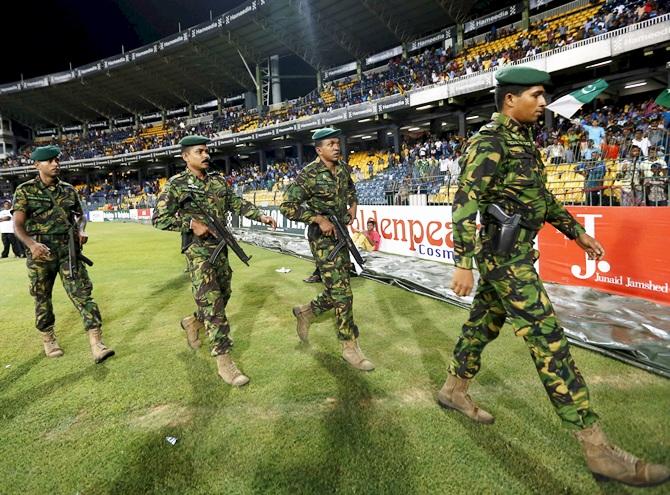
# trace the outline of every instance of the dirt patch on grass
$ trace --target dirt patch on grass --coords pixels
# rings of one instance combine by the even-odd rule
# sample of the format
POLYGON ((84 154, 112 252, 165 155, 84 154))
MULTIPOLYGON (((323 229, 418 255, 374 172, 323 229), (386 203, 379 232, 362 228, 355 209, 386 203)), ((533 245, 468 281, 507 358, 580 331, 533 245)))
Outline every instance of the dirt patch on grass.
POLYGON ((129 422, 131 426, 144 429, 148 429, 161 428, 167 426, 173 427, 190 423, 193 417, 192 411, 189 408, 172 404, 164 404, 150 407, 145 413, 140 416, 130 418, 129 422))
POLYGON ((610 374, 605 375, 591 374, 587 374, 585 378, 587 385, 603 385, 612 387, 620 390, 637 389, 642 386, 654 385, 661 378, 651 374, 652 373, 640 373, 626 375, 610 374))
POLYGON ((62 419, 55 427, 44 434, 45 440, 49 441, 54 440, 64 435, 70 431, 79 424, 87 417, 88 413, 85 411, 81 411, 75 416, 68 416, 62 419))
POLYGON ((417 388, 411 388, 398 391, 397 395, 397 399, 404 404, 428 404, 433 405, 434 401, 433 396, 433 391, 428 387, 417 388))

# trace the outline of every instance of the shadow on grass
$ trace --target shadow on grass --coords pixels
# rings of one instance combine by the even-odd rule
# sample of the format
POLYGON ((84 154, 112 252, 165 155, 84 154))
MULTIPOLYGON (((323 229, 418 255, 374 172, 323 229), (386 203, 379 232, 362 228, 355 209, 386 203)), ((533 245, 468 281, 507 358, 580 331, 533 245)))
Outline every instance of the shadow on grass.
MULTIPOLYGON (((274 443, 265 456, 258 461, 252 486, 254 493, 393 493, 406 494, 415 492, 414 476, 416 468, 406 435, 391 411, 383 412, 375 409, 375 400, 379 394, 373 396, 364 373, 351 368, 338 357, 321 352, 313 352, 315 359, 336 381, 336 396, 327 398, 325 403, 314 404, 312 410, 320 413, 321 421, 313 415, 306 414, 305 421, 297 414, 286 414, 276 421, 274 443)), ((289 398, 294 385, 285 390, 289 398)))
POLYGON ((10 372, 8 376, 0 381, 0 393, 4 391, 11 385, 18 380, 24 376, 38 363, 43 359, 47 359, 42 352, 32 358, 16 367, 10 372))
POLYGON ((446 378, 447 365, 440 352, 431 340, 431 336, 439 335, 446 330, 443 328, 436 328, 434 320, 429 317, 418 314, 409 314, 405 311, 390 304, 388 300, 381 298, 377 301, 383 309, 383 314, 388 315, 385 324, 391 328, 398 335, 402 335, 401 329, 396 322, 403 320, 407 321, 407 326, 412 329, 413 334, 421 354, 421 361, 424 369, 428 376, 433 389, 439 389, 446 378))
MULTIPOLYGON (((253 290, 239 289, 240 295, 239 312, 251 312, 256 313, 264 311, 265 305, 268 300, 277 300, 275 283, 267 280, 266 275, 261 273, 247 282, 253 290)), ((233 347, 233 357, 240 358, 248 350, 251 344, 253 332, 256 327, 256 319, 252 318, 248 324, 238 331, 232 330, 236 324, 228 317, 231 328, 231 337, 235 343, 233 347), (234 338, 237 332, 241 337, 239 340, 234 338)), ((231 297, 235 297, 234 293, 231 297)))
MULTIPOLYGON (((212 408, 224 401, 230 392, 230 387, 223 385, 219 378, 214 381, 216 367, 213 359, 209 357, 201 357, 191 352, 185 351, 177 356, 185 365, 193 392, 193 400, 189 408, 192 413, 190 421, 180 426, 165 426, 147 433, 133 445, 128 445, 127 460, 118 477, 110 482, 107 493, 116 494, 145 493, 191 493, 199 483, 196 478, 201 467, 195 463, 193 456, 200 433, 206 430, 213 417, 212 408), (173 436, 178 439, 176 444, 172 445, 166 441, 166 436, 173 436)), ((227 452, 216 452, 222 458, 227 458, 227 452)))
MULTIPOLYGON (((97 381, 104 381, 108 373, 106 362, 99 364, 91 364, 80 370, 40 384, 15 396, 0 399, 0 415, 5 420, 10 420, 19 415, 28 406, 35 403, 53 393, 71 386, 85 377, 90 376, 97 381)), ((26 374, 28 370, 34 366, 42 357, 36 356, 23 365, 25 367, 16 378, 9 377, 8 380, 16 381, 21 376, 26 374)), ((6 388, 5 381, 2 381, 2 387, 6 388)))
MULTIPOLYGON (((149 305, 152 309, 152 314, 158 314, 170 306, 175 304, 174 293, 190 285, 190 279, 187 275, 183 273, 165 281, 162 285, 154 288, 147 296, 145 301, 145 305, 139 307, 139 311, 135 311, 136 317, 134 322, 128 324, 127 327, 136 330, 125 343, 133 343, 138 336, 146 336, 144 332, 150 330, 151 322, 142 308, 149 305)), ((174 328, 183 334, 179 321, 175 321, 174 328)), ((193 299, 189 290, 188 298, 194 308, 193 299)), ((184 312, 184 316, 193 313, 192 309, 190 312, 184 312)), ((174 332, 178 335, 178 331, 174 332)))

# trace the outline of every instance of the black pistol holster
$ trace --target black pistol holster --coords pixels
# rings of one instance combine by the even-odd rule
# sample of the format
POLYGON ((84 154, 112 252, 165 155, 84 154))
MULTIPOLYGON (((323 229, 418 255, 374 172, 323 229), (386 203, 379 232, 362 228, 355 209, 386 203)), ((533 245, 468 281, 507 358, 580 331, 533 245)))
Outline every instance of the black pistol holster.
POLYGON ((307 234, 307 236, 309 241, 316 241, 321 235, 321 231, 318 223, 312 223, 308 225, 307 234))
POLYGON ((491 241, 492 250, 494 255, 505 256, 511 254, 517 242, 522 226, 523 220, 519 212, 509 216, 499 205, 491 204, 487 207, 485 217, 486 231, 491 241))
POLYGON ((184 253, 188 248, 194 241, 194 236, 193 232, 189 230, 189 231, 181 233, 181 253, 184 253))

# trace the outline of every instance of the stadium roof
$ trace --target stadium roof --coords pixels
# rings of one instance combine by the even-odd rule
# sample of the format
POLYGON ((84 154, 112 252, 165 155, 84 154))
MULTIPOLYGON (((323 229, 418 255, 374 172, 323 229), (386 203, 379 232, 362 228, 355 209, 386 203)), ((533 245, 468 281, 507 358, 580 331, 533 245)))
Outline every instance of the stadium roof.
POLYGON ((274 55, 297 55, 316 70, 321 70, 368 56, 455 24, 471 7, 474 2, 436 0, 290 0, 249 0, 223 15, 138 49, 64 72, 0 86, 0 113, 33 128, 41 128, 97 121, 178 108, 248 91, 255 91, 255 65, 274 55))

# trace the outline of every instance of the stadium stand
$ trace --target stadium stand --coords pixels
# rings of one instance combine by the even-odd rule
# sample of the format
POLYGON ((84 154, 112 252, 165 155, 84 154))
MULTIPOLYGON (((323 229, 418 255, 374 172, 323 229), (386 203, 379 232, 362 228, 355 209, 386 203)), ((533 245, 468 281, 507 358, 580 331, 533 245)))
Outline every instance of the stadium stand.
MULTIPOLYGON (((564 46, 668 13, 669 1, 612 1, 574 2, 574 8, 557 9, 556 13, 531 23, 527 30, 520 30, 516 24, 500 27, 494 24, 488 32, 466 41, 464 49, 457 53, 451 48, 429 46, 407 57, 395 56, 380 66, 360 74, 325 83, 320 91, 316 90, 303 97, 260 109, 234 105, 199 114, 201 121, 191 125, 189 116, 107 130, 90 130, 79 133, 36 137, 35 144, 56 143, 62 148, 62 162, 99 157, 114 157, 173 146, 186 134, 196 133, 215 138, 231 133, 250 131, 362 102, 369 101, 452 80, 460 76, 486 71, 522 58, 564 46)), ((622 161, 628 158, 632 144, 643 145, 645 180, 650 179, 648 149, 661 164, 668 162, 668 116, 647 97, 611 102, 602 99, 587 107, 573 119, 558 118, 549 126, 538 126, 534 131, 536 143, 543 151, 551 190, 566 203, 586 203, 589 195, 584 173, 600 158, 604 163, 605 173, 598 183, 602 193, 600 201, 617 205, 621 199, 622 161), (598 145, 589 142, 589 128, 595 120, 605 130, 605 141, 598 145), (595 148, 601 155, 592 156, 595 148)), ((362 201, 377 204, 403 201, 409 192, 427 195, 430 204, 450 203, 455 191, 459 156, 462 152, 466 137, 452 132, 418 134, 409 131, 400 137, 400 153, 360 146, 347 156, 362 201)), ((276 201, 277 195, 309 159, 286 156, 268 160, 267 165, 240 160, 227 178, 236 191, 262 201, 276 201)), ((122 179, 80 185, 82 194, 91 207, 118 207, 129 204, 151 205, 157 191, 152 187, 145 191, 145 180, 140 177, 134 182, 122 179)), ((28 150, 24 149, 0 162, 0 167, 7 169, 29 165, 28 150)), ((466 128, 466 135, 476 131, 477 126, 466 128)))
MULTIPOLYGON (((260 115, 257 109, 244 110, 241 106, 224 109, 221 114, 216 114, 212 122, 189 127, 190 131, 212 137, 222 132, 237 132, 250 131, 280 122, 294 120, 303 116, 404 92, 421 87, 450 80, 460 76, 494 68, 525 57, 556 48, 669 12, 667 0, 657 2, 616 0, 595 2, 544 19, 533 24, 526 31, 518 31, 513 28, 496 30, 482 42, 471 45, 455 57, 451 49, 433 48, 407 58, 397 57, 391 59, 385 67, 326 84, 321 92, 315 91, 303 98, 284 103, 281 107, 260 115)), ((63 147, 63 161, 100 156, 112 156, 173 145, 185 134, 185 118, 146 126, 138 131, 123 129, 90 133, 86 136, 72 135, 48 140, 63 147)), ((14 167, 22 162, 10 157, 2 162, 1 167, 14 167)))

